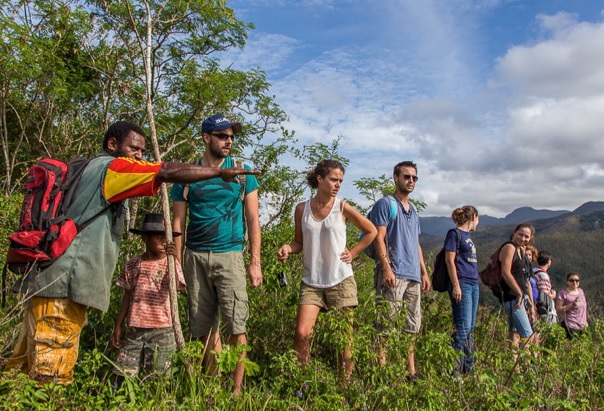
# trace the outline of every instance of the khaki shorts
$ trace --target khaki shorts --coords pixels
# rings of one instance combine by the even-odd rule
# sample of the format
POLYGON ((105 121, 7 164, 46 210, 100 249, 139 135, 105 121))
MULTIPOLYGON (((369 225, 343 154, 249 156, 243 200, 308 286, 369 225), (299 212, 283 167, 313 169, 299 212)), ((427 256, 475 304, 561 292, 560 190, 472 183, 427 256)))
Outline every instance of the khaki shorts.
MULTIPOLYGON (((419 333, 421 326, 421 284, 420 282, 403 279, 397 277, 395 287, 389 287, 383 283, 381 270, 376 267, 376 291, 377 295, 390 304, 389 317, 391 318, 404 312, 405 316, 405 325, 403 331, 407 333, 414 334, 419 333)), ((378 323, 378 331, 383 333, 386 332, 378 323)))
POLYGON ((73 372, 78 355, 80 336, 82 329, 87 322, 86 313, 86 306, 77 303, 67 298, 56 298, 32 297, 28 306, 25 310, 20 336, 11 357, 5 366, 5 370, 18 369, 28 374, 33 379, 43 382, 52 382, 63 385, 70 385, 73 381, 73 372))
POLYGON ((142 367, 147 375, 154 372, 163 373, 169 373, 171 364, 172 357, 176 351, 176 345, 173 327, 153 329, 145 328, 128 327, 122 346, 116 360, 116 367, 114 367, 114 373, 122 376, 137 376, 142 367))
POLYGON ((352 276, 347 278, 337 285, 327 288, 316 288, 302 283, 300 292, 299 305, 312 305, 320 307, 323 310, 334 308, 356 307, 358 304, 356 279, 352 276))
POLYGON ((248 317, 248 295, 246 289, 246 273, 242 252, 230 252, 218 253, 203 251, 195 251, 186 249, 184 256, 184 274, 187 286, 188 296, 190 331, 193 339, 199 339, 219 330, 221 319, 224 334, 228 336, 246 333, 246 324, 248 317))

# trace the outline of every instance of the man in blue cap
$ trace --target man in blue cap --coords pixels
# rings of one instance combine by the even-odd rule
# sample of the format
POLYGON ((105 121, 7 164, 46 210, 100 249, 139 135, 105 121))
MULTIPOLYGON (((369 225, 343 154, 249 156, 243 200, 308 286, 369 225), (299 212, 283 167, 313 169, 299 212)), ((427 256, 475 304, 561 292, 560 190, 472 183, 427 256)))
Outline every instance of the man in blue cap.
MULTIPOLYGON (((240 184, 226 182, 219 177, 188 185, 174 184, 170 197, 173 201, 174 229, 178 232, 184 232, 188 210, 189 223, 186 230, 185 251, 182 255, 182 238, 175 238, 177 258, 183 258, 183 266, 188 292, 190 330, 193 339, 203 341, 206 347, 206 364, 210 372, 216 372, 215 360, 211 350, 219 352, 221 348, 219 331, 223 332, 229 345, 247 344, 246 327, 248 316, 248 301, 243 254, 246 230, 249 238, 250 264, 247 273, 253 286, 259 286, 262 282, 260 259, 261 238, 259 216, 258 183, 254 175, 240 180, 240 184)), ((236 167, 250 169, 229 156, 236 135, 242 131, 241 123, 231 123, 222 113, 206 118, 202 124, 202 130, 205 151, 199 165, 223 168, 236 167)), ((235 393, 239 395, 244 375, 244 366, 240 361, 232 375, 235 393)))

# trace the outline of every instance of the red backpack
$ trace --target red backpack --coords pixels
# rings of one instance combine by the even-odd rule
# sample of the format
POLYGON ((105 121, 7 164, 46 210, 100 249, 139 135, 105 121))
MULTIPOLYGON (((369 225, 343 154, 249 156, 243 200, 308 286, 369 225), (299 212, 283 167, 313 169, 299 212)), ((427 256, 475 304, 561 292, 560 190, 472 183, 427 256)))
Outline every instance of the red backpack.
POLYGON ((506 242, 499 247, 491 256, 488 264, 483 270, 479 272, 479 276, 483 284, 489 288, 495 296, 500 296, 503 291, 501 287, 503 280, 501 269, 501 264, 499 260, 499 255, 503 247, 510 242, 506 242))
POLYGON ((80 229, 102 213, 99 213, 78 227, 72 219, 66 216, 67 209, 71 203, 75 189, 83 172, 90 160, 82 157, 76 157, 67 164, 59 160, 48 158, 41 159, 29 169, 25 184, 25 193, 20 215, 20 221, 18 229, 8 236, 10 243, 6 260, 9 269, 15 273, 24 274, 34 269, 39 269, 47 267, 65 252, 80 229))

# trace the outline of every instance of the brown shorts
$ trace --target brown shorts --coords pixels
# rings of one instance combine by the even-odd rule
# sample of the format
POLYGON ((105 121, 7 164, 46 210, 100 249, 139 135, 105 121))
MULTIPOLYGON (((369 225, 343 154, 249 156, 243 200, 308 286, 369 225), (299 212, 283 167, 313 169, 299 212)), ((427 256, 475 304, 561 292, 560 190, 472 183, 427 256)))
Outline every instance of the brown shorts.
POLYGON ((326 288, 316 288, 302 283, 300 292, 299 305, 314 305, 319 307, 323 310, 327 310, 331 308, 357 307, 358 303, 356 282, 354 276, 350 276, 338 284, 334 286, 326 288))

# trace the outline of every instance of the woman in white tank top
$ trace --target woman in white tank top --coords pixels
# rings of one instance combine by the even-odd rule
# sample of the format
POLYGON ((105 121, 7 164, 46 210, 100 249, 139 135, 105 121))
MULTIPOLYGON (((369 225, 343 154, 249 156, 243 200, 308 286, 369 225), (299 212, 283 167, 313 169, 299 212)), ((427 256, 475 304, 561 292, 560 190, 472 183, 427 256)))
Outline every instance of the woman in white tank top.
MULTIPOLYGON (((317 317, 320 311, 334 308, 348 310, 358 305, 356 284, 350 262, 371 243, 377 234, 377 230, 371 222, 354 208, 343 200, 337 198, 343 179, 345 170, 342 164, 335 160, 323 160, 307 176, 308 185, 316 191, 316 195, 310 199, 297 205, 295 211, 295 229, 294 240, 289 244, 284 245, 276 252, 280 261, 285 262, 290 254, 303 253, 304 268, 300 293, 294 342, 294 349, 297 353, 299 362, 308 362, 310 358, 310 342, 317 317), (366 234, 350 251, 346 246, 346 224, 348 220, 366 234)), ((352 327, 350 327, 350 345, 346 347, 338 364, 342 364, 341 375, 344 380, 348 380, 352 372, 353 365, 351 348, 352 340, 352 327)))

